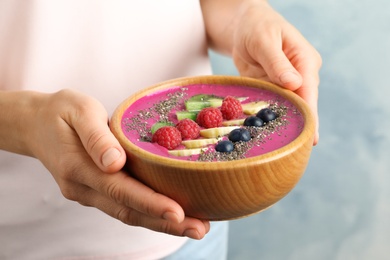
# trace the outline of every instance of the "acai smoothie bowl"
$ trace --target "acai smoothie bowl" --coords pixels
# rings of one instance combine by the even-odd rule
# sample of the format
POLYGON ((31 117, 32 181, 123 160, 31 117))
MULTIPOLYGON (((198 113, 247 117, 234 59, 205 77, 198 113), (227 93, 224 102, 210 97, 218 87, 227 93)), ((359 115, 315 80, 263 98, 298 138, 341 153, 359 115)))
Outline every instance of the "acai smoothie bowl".
POLYGON ((274 204, 288 194, 299 181, 305 170, 310 157, 314 134, 314 120, 306 103, 295 93, 265 81, 235 76, 200 76, 196 77, 181 78, 163 82, 147 88, 124 100, 115 111, 110 121, 110 128, 127 153, 126 168, 131 175, 156 191, 177 201, 183 208, 187 216, 210 220, 224 220, 240 218, 259 212, 274 204))

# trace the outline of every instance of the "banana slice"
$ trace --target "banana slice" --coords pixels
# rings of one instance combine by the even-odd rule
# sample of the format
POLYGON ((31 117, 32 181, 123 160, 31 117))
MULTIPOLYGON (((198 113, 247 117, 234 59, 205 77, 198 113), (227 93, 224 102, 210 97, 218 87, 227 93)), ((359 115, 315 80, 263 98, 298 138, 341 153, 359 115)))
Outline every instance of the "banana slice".
POLYGON ((228 134, 233 130, 240 127, 241 126, 224 126, 222 127, 218 127, 214 128, 204 129, 200 130, 200 134, 202 137, 209 138, 217 138, 228 134))
POLYGON ((217 143, 218 141, 218 139, 214 138, 205 138, 207 139, 202 139, 186 140, 182 141, 182 144, 187 148, 197 148, 204 147, 208 145, 217 143))
POLYGON ((248 115, 251 115, 255 114, 262 109, 268 107, 269 105, 270 104, 264 101, 253 101, 255 102, 245 103, 247 104, 242 104, 243 112, 248 115))
POLYGON ((245 118, 241 119, 237 119, 224 121, 222 123, 223 126, 238 126, 243 125, 243 124, 245 120, 245 118))
POLYGON ((203 151, 207 149, 205 148, 196 148, 192 149, 188 149, 172 150, 168 150, 168 152, 170 155, 179 156, 188 156, 200 154, 203 151))

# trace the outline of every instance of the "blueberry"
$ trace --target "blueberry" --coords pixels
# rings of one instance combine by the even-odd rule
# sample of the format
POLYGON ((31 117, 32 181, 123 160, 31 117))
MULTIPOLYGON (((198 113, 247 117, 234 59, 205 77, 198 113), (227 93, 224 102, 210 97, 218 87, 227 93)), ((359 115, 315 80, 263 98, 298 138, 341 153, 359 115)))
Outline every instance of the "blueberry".
POLYGON ((244 126, 251 126, 260 127, 264 125, 264 124, 263 120, 256 116, 250 116, 246 118, 244 122, 244 126))
POLYGON ((228 153, 233 151, 234 147, 233 143, 232 142, 227 140, 223 140, 223 141, 218 142, 216 146, 215 147, 216 151, 221 152, 223 152, 228 153))
POLYGON ((249 131, 247 129, 243 128, 238 128, 233 130, 229 133, 228 137, 230 141, 235 142, 242 141, 246 142, 250 140, 251 140, 251 135, 249 131))
POLYGON ((265 109, 261 109, 256 115, 258 117, 265 122, 265 123, 273 120, 277 118, 277 114, 275 112, 268 108, 263 108, 265 109))

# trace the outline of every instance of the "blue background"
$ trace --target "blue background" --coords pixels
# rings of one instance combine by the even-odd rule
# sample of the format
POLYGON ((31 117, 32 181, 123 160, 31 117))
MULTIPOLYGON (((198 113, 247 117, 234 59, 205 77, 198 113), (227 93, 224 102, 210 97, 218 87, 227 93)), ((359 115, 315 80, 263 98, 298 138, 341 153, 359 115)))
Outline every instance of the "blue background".
MULTIPOLYGON (((277 204, 264 212, 244 219, 231 221, 229 247, 229 259, 315 260, 344 259, 390 259, 390 175, 390 41, 390 1, 386 0, 336 0, 321 1, 305 0, 284 1, 276 0, 269 3, 300 30, 322 55, 323 61, 321 77, 319 105, 320 123, 320 142, 313 150, 309 165, 305 174, 295 189, 277 204)), ((211 53, 215 74, 238 75, 230 58, 211 53)))

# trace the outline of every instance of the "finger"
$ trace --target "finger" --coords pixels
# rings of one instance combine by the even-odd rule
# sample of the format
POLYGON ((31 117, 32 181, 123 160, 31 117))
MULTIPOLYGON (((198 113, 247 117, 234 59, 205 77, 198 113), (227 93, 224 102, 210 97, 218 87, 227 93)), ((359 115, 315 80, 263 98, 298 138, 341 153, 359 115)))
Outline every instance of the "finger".
POLYGON ((318 95, 319 77, 317 73, 303 72, 304 77, 304 81, 302 86, 296 91, 295 92, 305 100, 310 108, 313 114, 315 121, 316 125, 315 134, 314 138, 313 145, 317 144, 319 140, 319 126, 318 103, 318 95))
POLYGON ((242 59, 242 57, 235 52, 233 52, 233 60, 236 67, 240 75, 246 77, 250 77, 263 80, 270 81, 269 77, 268 76, 264 70, 259 64, 255 63, 249 63, 242 59))
POLYGON ((181 206, 173 200, 157 192, 138 181, 122 171, 118 172, 115 174, 105 174, 97 170, 94 174, 81 174, 76 176, 77 180, 76 181, 85 184, 111 200, 112 202, 132 208, 146 215, 167 220, 172 222, 179 223, 184 220, 184 212, 181 206))
POLYGON ((243 46, 242 48, 237 50, 242 56, 241 58, 252 65, 263 68, 273 83, 294 91, 302 85, 302 77, 293 63, 296 58, 297 54, 299 54, 303 47, 309 45, 303 36, 294 27, 283 21, 284 19, 276 14, 276 17, 280 17, 281 21, 281 26, 279 29, 274 27, 267 27, 266 25, 260 26, 261 30, 258 30, 248 36, 249 38, 243 46))
POLYGON ((321 56, 313 47, 309 46, 304 52, 305 56, 300 59, 296 66, 298 71, 302 76, 304 80, 302 86, 295 92, 299 95, 307 102, 313 113, 316 123, 316 127, 315 136, 314 140, 313 145, 317 144, 319 140, 319 125, 318 102, 318 97, 319 95, 318 90, 320 82, 320 77, 319 72, 322 65, 322 60, 321 56))
POLYGON ((195 239, 201 239, 207 234, 210 229, 210 222, 187 217, 181 223, 177 223, 163 219, 149 216, 129 207, 115 203, 111 200, 103 196, 99 193, 86 187, 86 189, 83 193, 86 199, 83 205, 96 207, 107 214, 121 221, 126 224, 133 226, 138 226, 147 228, 156 231, 178 236, 186 236, 195 239))
POLYGON ((299 72, 295 69, 290 60, 283 51, 281 47, 274 44, 270 44, 266 43, 265 46, 255 53, 255 59, 260 68, 261 66, 272 82, 278 85, 293 91, 299 88, 302 84, 302 77, 299 72))
POLYGON ((95 163, 103 172, 117 172, 124 166, 126 159, 125 152, 117 140, 108 127, 108 118, 107 113, 101 105, 93 100, 88 100, 83 102, 85 102, 85 106, 79 109, 78 117, 74 117, 72 121, 73 126, 80 137, 84 147, 95 163))

